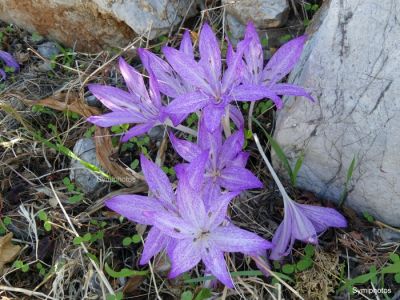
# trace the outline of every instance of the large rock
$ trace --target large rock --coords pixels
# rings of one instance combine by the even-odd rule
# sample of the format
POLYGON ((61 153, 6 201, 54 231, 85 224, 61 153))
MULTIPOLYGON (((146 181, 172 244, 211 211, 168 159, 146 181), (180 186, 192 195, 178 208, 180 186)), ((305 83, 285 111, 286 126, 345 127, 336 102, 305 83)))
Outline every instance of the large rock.
POLYGON ((0 19, 9 23, 13 23, 30 31, 40 33, 71 47, 75 46, 77 49, 91 52, 110 47, 126 46, 134 37, 141 35, 152 38, 169 32, 171 26, 178 24, 187 13, 191 0, 0 0, 0 19))
MULTIPOLYGON (((291 74, 290 81, 309 88, 318 99, 318 103, 312 104, 302 99, 287 98, 285 108, 278 113, 275 136, 293 163, 303 150, 306 156, 298 180, 300 187, 316 192, 321 196, 337 201, 344 187, 347 171, 353 158, 356 157, 356 164, 346 204, 361 212, 368 212, 379 219, 396 226, 400 226, 400 103, 399 99, 400 91, 400 23, 398 19, 400 12, 400 5, 394 0, 383 0, 378 3, 374 0, 355 1, 351 0, 331 0, 313 23, 321 25, 314 29, 303 53, 302 58, 295 71, 291 74)), ((273 161, 278 164, 276 157, 273 161)))
POLYGON ((287 0, 221 0, 227 12, 227 25, 234 39, 238 39, 243 36, 244 28, 248 21, 253 21, 258 29, 262 29, 273 28, 281 26, 285 24, 287 20, 289 12, 289 6, 287 0))

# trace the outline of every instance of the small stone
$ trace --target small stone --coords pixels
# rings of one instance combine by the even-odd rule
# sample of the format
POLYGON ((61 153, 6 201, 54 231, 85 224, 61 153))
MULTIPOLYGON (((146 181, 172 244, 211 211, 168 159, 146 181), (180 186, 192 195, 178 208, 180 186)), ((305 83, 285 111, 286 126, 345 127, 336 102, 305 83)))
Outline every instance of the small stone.
POLYGON ((93 95, 91 95, 86 97, 85 96, 85 100, 86 102, 89 106, 101 108, 102 106, 101 102, 93 95))
POLYGON ((149 136, 151 140, 155 141, 160 140, 162 140, 164 132, 164 127, 162 126, 157 126, 152 128, 151 128, 149 132, 148 131, 148 136, 149 136))
POLYGON ((49 59, 53 59, 52 58, 60 53, 60 49, 57 43, 53 42, 46 42, 38 46, 38 51, 42 57, 49 59))
MULTIPOLYGON (((93 172, 89 170, 78 161, 76 160, 72 160, 70 165, 71 169, 70 174, 70 178, 75 181, 77 187, 81 188, 84 193, 89 194, 94 192, 106 183, 101 181, 99 176, 96 176, 93 172)), ((96 149, 94 140, 89 138, 83 138, 78 140, 73 149, 73 151, 78 157, 87 162, 95 166, 100 168, 100 164, 97 159, 96 154, 96 149)))
MULTIPOLYGON (((262 29, 278 27, 283 26, 287 20, 289 12, 289 6, 287 0, 238 0, 234 1, 230 0, 223 0, 222 3, 224 5, 228 15, 232 16, 240 23, 244 25, 249 21, 253 21, 256 27, 262 29)), ((233 19, 228 20, 228 22, 232 22, 233 19)), ((240 27, 237 31, 241 30, 240 27)), ((232 31, 235 28, 231 28, 232 31)))
POLYGON ((374 234, 380 238, 381 238, 383 242, 390 242, 399 243, 400 241, 400 232, 395 231, 387 228, 374 228, 374 234))

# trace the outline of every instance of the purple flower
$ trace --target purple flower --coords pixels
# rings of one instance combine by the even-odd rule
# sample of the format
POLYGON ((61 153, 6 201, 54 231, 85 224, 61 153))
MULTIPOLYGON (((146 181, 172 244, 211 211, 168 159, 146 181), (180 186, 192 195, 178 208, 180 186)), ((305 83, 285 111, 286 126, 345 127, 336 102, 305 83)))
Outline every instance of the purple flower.
MULTIPOLYGON (((274 94, 281 95, 303 96, 313 101, 313 97, 301 87, 291 84, 278 83, 292 70, 298 61, 302 52, 304 44, 306 40, 307 36, 301 36, 290 41, 285 44, 280 48, 276 52, 264 67, 264 58, 262 46, 257 31, 252 22, 248 22, 244 40, 238 44, 238 48, 247 48, 244 52, 244 67, 242 70, 242 82, 246 84, 261 84, 267 86, 274 94)), ((273 99, 277 108, 282 108, 282 103, 279 98, 273 99)), ((228 60, 228 64, 232 59, 228 60)))
MULTIPOLYGON (((16 60, 12 57, 12 55, 7 52, 0 50, 0 61, 2 61, 5 66, 13 69, 14 73, 15 72, 19 70, 19 65, 16 60)), ((0 81, 5 80, 6 78, 6 74, 4 70, 2 69, 0 69, 0 81)))
POLYGON ((251 84, 246 84, 238 85, 238 77, 240 74, 242 55, 249 40, 244 40, 241 48, 233 58, 226 71, 222 75, 222 68, 221 53, 217 39, 208 24, 204 24, 201 30, 199 41, 199 49, 201 58, 199 62, 195 61, 192 55, 184 53, 170 47, 164 47, 163 52, 167 60, 172 67, 186 83, 194 87, 193 91, 182 94, 176 97, 167 107, 166 112, 173 113, 179 111, 183 113, 190 113, 202 109, 204 116, 207 129, 213 132, 218 128, 221 120, 230 107, 228 104, 234 101, 254 101, 269 97, 277 101, 281 99, 278 96, 263 86, 251 84))
MULTIPOLYGON (((195 266, 202 260, 207 271, 211 273, 224 284, 229 287, 233 287, 232 280, 228 271, 224 257, 224 252, 257 253, 272 247, 271 243, 253 233, 247 231, 225 221, 228 203, 238 194, 233 192, 221 194, 219 196, 208 209, 204 204, 201 194, 195 191, 191 186, 203 186, 203 176, 196 176, 192 183, 187 177, 181 178, 178 184, 177 193, 177 202, 178 212, 161 210, 149 214, 154 221, 154 226, 167 235, 176 240, 173 248, 169 254, 172 266, 169 277, 173 278, 189 270, 195 266)), ((202 166, 190 166, 196 168, 203 169, 205 161, 203 159, 202 166)))
MULTIPOLYGON (((131 221, 147 225, 154 225, 154 220, 148 217, 149 213, 168 210, 177 211, 176 204, 176 197, 173 191, 167 176, 157 165, 150 161, 142 155, 140 158, 142 169, 147 183, 149 187, 149 196, 133 195, 121 195, 115 196, 105 201, 105 205, 109 208, 125 217, 131 221)), ((167 248, 167 254, 171 251, 174 243, 172 238, 159 231, 156 227, 152 227, 148 234, 145 242, 140 264, 145 264, 155 255, 167 248)))
POLYGON ((153 73, 149 70, 149 92, 144 83, 142 75, 136 71, 133 67, 126 63, 124 59, 120 57, 119 64, 120 70, 128 88, 129 92, 124 91, 115 87, 93 84, 89 85, 89 90, 108 108, 113 111, 112 112, 97 116, 92 116, 87 119, 90 122, 102 127, 108 127, 128 123, 134 123, 138 124, 124 134, 121 140, 124 142, 135 136, 145 133, 153 127, 165 123, 168 116, 164 111, 158 84, 153 73))
POLYGON ((257 135, 255 133, 254 138, 261 155, 273 177, 283 198, 284 204, 284 218, 274 235, 272 242, 274 246, 271 252, 270 258, 274 260, 278 260, 287 255, 291 252, 295 240, 299 240, 308 243, 317 244, 318 240, 317 234, 324 231, 330 227, 347 227, 347 220, 338 212, 335 209, 309 205, 299 204, 293 201, 288 195, 279 178, 272 167, 264 153, 258 139, 257 135))
POLYGON ((290 199, 286 194, 284 197, 284 219, 275 233, 272 242, 274 246, 269 257, 274 260, 278 260, 287 255, 291 252, 295 240, 299 240, 308 243, 317 244, 318 240, 318 234, 324 231, 330 227, 336 227, 340 228, 348 226, 344 217, 334 209, 310 205, 299 204, 290 199))
POLYGON ((244 143, 244 136, 242 130, 237 131, 222 142, 222 138, 221 127, 212 133, 205 129, 204 121, 202 119, 199 125, 197 145, 185 140, 180 140, 170 133, 170 138, 172 145, 177 153, 184 159, 189 162, 193 161, 203 152, 207 150, 210 154, 206 166, 204 189, 207 208, 210 204, 207 199, 213 199, 220 194, 222 188, 231 191, 239 192, 244 190, 263 187, 262 183, 255 175, 245 168, 248 158, 248 153, 242 151, 244 143))

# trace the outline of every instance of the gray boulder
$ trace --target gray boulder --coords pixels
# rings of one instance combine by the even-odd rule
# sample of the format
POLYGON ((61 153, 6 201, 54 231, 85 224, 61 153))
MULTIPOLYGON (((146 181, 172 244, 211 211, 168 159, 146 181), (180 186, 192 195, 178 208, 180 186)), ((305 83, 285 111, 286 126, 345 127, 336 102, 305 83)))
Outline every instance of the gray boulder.
MULTIPOLYGON (((290 81, 309 89, 317 99, 318 103, 312 104, 303 99, 291 97, 286 100, 285 108, 278 113, 275 137, 293 163, 303 150, 305 156, 303 166, 299 174, 298 184, 302 188, 313 191, 322 197, 338 201, 345 185, 347 172, 354 156, 357 162, 349 187, 349 192, 346 204, 352 207, 359 212, 367 212, 379 219, 392 225, 400 226, 400 103, 398 99, 400 94, 400 23, 398 19, 400 12, 400 4, 393 0, 374 1, 332 0, 327 2, 310 29, 310 38, 306 45, 300 62, 290 77, 290 81)), ((281 165, 275 156, 274 161, 276 166, 281 165)))

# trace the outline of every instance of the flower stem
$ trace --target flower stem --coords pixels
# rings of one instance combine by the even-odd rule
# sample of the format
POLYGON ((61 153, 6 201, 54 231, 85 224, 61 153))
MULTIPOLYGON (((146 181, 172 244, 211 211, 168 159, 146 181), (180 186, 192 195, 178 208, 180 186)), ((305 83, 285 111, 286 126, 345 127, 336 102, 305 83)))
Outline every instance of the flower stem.
POLYGON ((280 180, 269 161, 265 154, 258 138, 257 134, 253 133, 255 134, 253 136, 258 149, 271 174, 278 187, 278 188, 282 195, 284 199, 289 198, 288 194, 287 194, 285 189, 280 180))
POLYGON ((180 131, 194 136, 197 137, 197 131, 194 130, 188 127, 181 125, 174 126, 171 120, 167 119, 164 123, 164 125, 165 125, 178 130, 180 131))
POLYGON ((225 114, 223 118, 222 123, 224 131, 225 137, 227 138, 231 135, 230 120, 230 109, 228 104, 225 109, 225 114))

